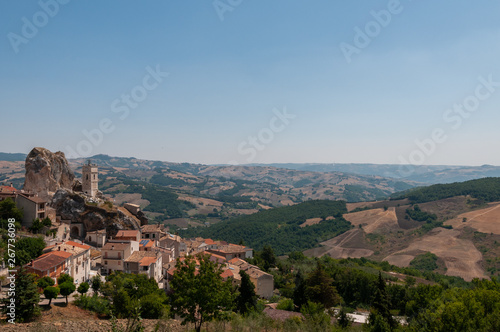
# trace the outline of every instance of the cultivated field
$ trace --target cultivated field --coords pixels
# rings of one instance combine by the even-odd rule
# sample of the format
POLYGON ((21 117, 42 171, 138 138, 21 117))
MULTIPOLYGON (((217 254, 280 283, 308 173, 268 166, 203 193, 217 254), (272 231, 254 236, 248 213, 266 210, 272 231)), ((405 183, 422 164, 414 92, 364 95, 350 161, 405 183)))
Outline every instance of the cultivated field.
MULTIPOLYGON (((301 227, 304 227, 312 225, 318 224, 324 219, 320 218, 312 218, 308 219, 303 223, 299 226, 301 227)), ((327 220, 332 220, 335 218, 332 216, 330 216, 325 219, 327 220)))
POLYGON ((446 275, 462 277, 465 280, 469 281, 475 278, 486 278, 484 271, 480 265, 482 258, 481 254, 470 240, 459 239, 460 231, 441 228, 437 228, 428 234, 410 243, 408 247, 384 258, 389 263, 403 267, 408 266, 411 260, 420 252, 429 252, 433 253, 444 261, 447 269, 446 275))
POLYGON ((399 229, 398 223, 394 207, 390 207, 385 212, 383 208, 368 210, 345 214, 344 218, 350 222, 355 226, 361 225, 366 233, 380 233, 399 229))
POLYGON ((319 257, 324 255, 328 255, 333 258, 358 258, 371 256, 374 252, 369 249, 364 239, 364 234, 362 230, 358 229, 353 229, 336 237, 321 243, 322 247, 308 250, 303 253, 308 256, 319 257))
POLYGON ((470 227, 480 232, 489 234, 491 233, 495 234, 500 235, 500 203, 491 203, 486 208, 468 212, 460 214, 455 218, 449 220, 444 223, 447 225, 451 225, 455 229, 461 229, 465 227, 470 227), (467 220, 464 222, 464 218, 467 220))

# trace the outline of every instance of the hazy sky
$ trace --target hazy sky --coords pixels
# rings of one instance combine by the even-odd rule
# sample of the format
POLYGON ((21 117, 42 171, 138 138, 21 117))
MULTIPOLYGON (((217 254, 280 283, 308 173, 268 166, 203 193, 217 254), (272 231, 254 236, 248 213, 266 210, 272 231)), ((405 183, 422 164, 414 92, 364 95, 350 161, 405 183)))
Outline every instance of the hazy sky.
POLYGON ((500 3, 493 1, 358 1, 306 0, 109 1, 0 1, 0 101, 2 132, 0 151, 28 153, 34 145, 64 151, 68 156, 103 154, 169 161, 208 163, 334 162, 500 165, 500 3))

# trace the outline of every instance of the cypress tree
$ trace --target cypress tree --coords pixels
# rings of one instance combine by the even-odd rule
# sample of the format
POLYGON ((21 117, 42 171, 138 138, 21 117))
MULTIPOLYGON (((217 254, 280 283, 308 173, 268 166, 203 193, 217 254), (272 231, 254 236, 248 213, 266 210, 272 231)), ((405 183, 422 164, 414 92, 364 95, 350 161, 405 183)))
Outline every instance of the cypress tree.
MULTIPOLYGON (((40 308, 39 306, 40 296, 37 285, 35 281, 35 275, 28 273, 22 266, 18 271, 15 278, 15 292, 8 292, 8 297, 2 299, 3 305, 3 312, 7 314, 11 311, 7 306, 14 302, 15 305, 15 322, 23 322, 28 321, 40 314, 40 308), (13 297, 14 301, 10 301, 13 297)), ((13 318, 8 316, 8 319, 13 318)))

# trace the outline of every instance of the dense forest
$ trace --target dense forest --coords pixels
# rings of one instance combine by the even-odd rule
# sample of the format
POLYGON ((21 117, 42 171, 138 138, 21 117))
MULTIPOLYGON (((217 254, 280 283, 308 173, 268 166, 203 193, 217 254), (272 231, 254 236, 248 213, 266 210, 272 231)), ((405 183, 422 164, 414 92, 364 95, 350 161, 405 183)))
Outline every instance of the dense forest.
POLYGON ((485 178, 448 184, 438 184, 425 187, 414 188, 404 192, 393 194, 390 199, 396 200, 408 198, 414 203, 421 203, 434 201, 457 196, 470 196, 473 198, 487 202, 500 201, 500 178, 491 178, 485 178))
POLYGON ((262 248, 267 244, 272 244, 273 248, 279 255, 294 251, 300 251, 315 247, 322 241, 340 235, 352 227, 350 223, 343 218, 342 214, 347 212, 345 201, 312 200, 297 205, 277 208, 256 213, 251 215, 241 216, 228 221, 223 221, 207 228, 194 228, 182 231, 180 235, 186 238, 197 236, 208 238, 219 239, 234 243, 240 243, 243 239, 245 244, 257 250, 262 248), (310 218, 324 218, 319 224, 302 227, 300 225, 310 218), (334 220, 325 220, 330 216, 334 216, 334 220))

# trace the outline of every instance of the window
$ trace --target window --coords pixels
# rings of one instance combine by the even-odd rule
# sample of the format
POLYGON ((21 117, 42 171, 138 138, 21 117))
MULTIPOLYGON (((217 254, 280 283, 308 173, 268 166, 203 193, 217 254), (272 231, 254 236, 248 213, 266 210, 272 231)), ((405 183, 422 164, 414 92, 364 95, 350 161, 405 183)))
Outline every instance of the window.
POLYGON ((88 173, 86 176, 86 180, 88 180, 88 173))
POLYGON ((121 261, 118 261, 118 265, 120 266, 121 265, 121 261))
POLYGON ((106 265, 109 263, 106 261, 103 263, 106 265))

